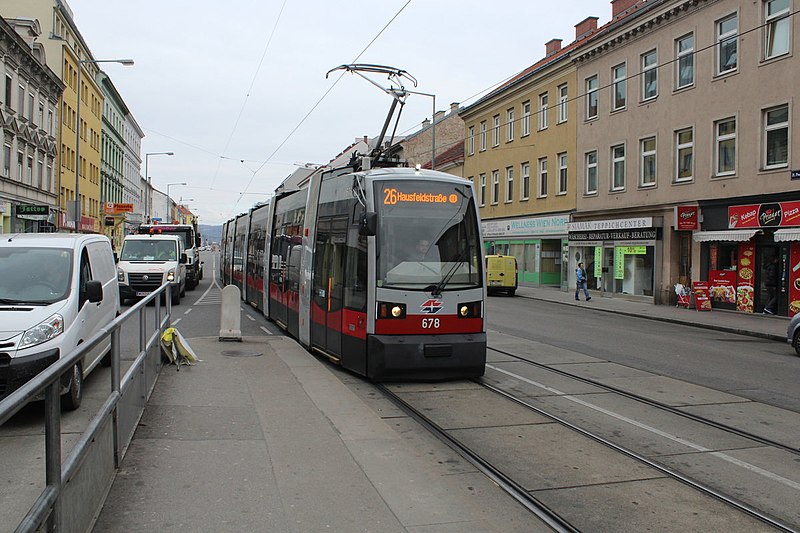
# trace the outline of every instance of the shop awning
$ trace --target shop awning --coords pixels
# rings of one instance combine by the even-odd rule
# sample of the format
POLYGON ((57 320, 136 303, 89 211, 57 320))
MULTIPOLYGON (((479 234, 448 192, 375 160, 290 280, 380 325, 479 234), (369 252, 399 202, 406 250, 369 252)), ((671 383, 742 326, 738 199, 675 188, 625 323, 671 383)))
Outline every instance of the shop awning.
POLYGON ((774 241, 778 242, 791 241, 800 241, 800 227, 796 227, 794 228, 784 228, 776 230, 774 234, 774 241))
POLYGON ((697 231, 693 233, 693 237, 694 241, 699 242, 730 241, 739 242, 749 241, 754 235, 763 233, 758 229, 744 229, 742 230, 706 231, 697 231))

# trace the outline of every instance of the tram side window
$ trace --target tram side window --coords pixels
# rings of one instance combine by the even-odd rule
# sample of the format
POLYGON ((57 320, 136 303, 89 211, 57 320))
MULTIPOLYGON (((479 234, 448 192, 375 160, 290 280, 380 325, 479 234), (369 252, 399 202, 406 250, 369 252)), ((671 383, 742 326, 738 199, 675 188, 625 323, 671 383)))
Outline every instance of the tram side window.
POLYGON ((356 232, 352 242, 348 243, 346 260, 345 275, 344 307, 350 309, 357 311, 366 312, 367 300, 367 246, 366 237, 357 234, 356 232))

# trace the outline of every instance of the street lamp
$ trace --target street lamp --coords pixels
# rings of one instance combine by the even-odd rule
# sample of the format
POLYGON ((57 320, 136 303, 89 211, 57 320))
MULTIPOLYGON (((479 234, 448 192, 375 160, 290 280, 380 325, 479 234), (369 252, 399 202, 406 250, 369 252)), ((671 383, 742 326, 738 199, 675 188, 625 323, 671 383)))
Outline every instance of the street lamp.
MULTIPOLYGON (((170 214, 170 201, 169 188, 173 185, 185 186, 188 184, 185 182, 176 182, 172 183, 168 183, 166 186, 167 197, 166 200, 167 207, 167 211, 165 216, 169 216, 170 214)), ((172 219, 172 217, 170 217, 170 221, 167 223, 171 223, 172 219)))
POLYGON ((416 91, 411 90, 403 89, 404 92, 418 95, 432 97, 433 105, 431 128, 432 138, 431 170, 435 170, 435 132, 436 110, 436 98, 435 94, 427 93, 416 91))
POLYGON ((145 171, 146 189, 145 212, 145 222, 151 222, 149 218, 151 215, 152 205, 152 188, 149 175, 148 174, 148 158, 152 155, 162 155, 173 156, 175 152, 152 152, 145 154, 145 171))
POLYGON ((83 65, 91 63, 95 64, 100 63, 117 63, 126 66, 133 66, 135 62, 131 59, 121 59, 103 60, 85 59, 83 60, 78 60, 77 85, 76 125, 76 144, 75 151, 76 155, 75 160, 76 165, 75 172, 75 211, 74 218, 75 226, 74 231, 79 233, 81 213, 81 204, 79 192, 80 166, 80 152, 81 130, 80 114, 81 108, 81 77, 83 65))

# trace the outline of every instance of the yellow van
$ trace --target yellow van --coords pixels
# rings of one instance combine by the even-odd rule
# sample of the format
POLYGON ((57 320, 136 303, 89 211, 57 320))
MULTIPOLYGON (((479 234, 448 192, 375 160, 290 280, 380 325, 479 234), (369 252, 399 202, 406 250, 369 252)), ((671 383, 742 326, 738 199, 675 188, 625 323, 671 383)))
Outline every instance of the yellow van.
POLYGON ((518 270, 517 261, 514 256, 502 255, 486 255, 487 293, 491 294, 502 291, 511 296, 514 295, 518 285, 518 270))

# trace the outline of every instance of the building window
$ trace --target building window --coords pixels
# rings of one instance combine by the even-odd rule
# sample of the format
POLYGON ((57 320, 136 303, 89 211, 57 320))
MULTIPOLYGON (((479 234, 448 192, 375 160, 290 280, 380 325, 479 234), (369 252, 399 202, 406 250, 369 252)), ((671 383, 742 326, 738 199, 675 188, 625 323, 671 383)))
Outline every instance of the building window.
POLYGON ((788 104, 772 108, 764 111, 764 169, 787 167, 788 163, 788 141, 789 123, 788 104))
POLYGON ((500 138, 500 116, 496 114, 493 118, 493 147, 499 146, 500 138))
POLYGON ((492 204, 495 205, 499 202, 499 171, 495 169, 492 173, 492 204))
POLYGON ((566 194, 568 186, 567 153, 562 153, 558 155, 559 176, 558 183, 558 194, 566 194))
POLYGON ((523 115, 522 118, 522 137, 526 136, 530 134, 530 122, 531 106, 530 101, 527 101, 522 104, 523 115))
POLYGON ((765 39, 765 58, 768 59, 785 54, 789 52, 790 36, 790 0, 767 0, 765 3, 765 24, 766 28, 765 39))
POLYGON ((676 182, 692 181, 693 177, 693 128, 686 128, 675 132, 676 148, 676 182))
POLYGON ((474 126, 469 126, 468 145, 468 155, 474 155, 475 143, 475 130, 474 126))
POLYGON ((505 202, 508 203, 512 202, 513 198, 513 167, 506 167, 506 197, 505 202))
POLYGON ((694 84, 694 38, 693 34, 689 34, 676 40, 675 44, 676 50, 676 89, 684 88, 694 84))
POLYGON ((625 146, 624 145, 618 145, 611 147, 612 179, 612 191, 617 191, 625 189, 625 146))
POLYGON ((25 105, 25 95, 26 93, 24 85, 19 85, 18 89, 18 97, 17 110, 20 116, 20 117, 24 117, 25 105))
POLYGON ((562 123, 567 121, 568 101, 568 86, 569 85, 565 84, 558 87, 559 100, 558 115, 558 123, 562 123))
POLYGON ((656 49, 646 53, 641 56, 642 84, 642 101, 657 97, 658 93, 658 62, 656 49))
POLYGON ((586 194, 593 194, 597 193, 598 187, 598 182, 597 169, 598 165, 597 156, 597 151, 592 151, 585 154, 586 168, 586 194))
POLYGON ((544 93, 539 96, 539 130, 545 130, 548 126, 548 119, 547 115, 548 107, 548 93, 544 93))
POLYGON ((508 109, 507 112, 507 142, 510 142, 514 140, 514 130, 515 114, 514 109, 508 109))
POLYGON ((485 204, 486 192, 486 175, 484 174, 480 174, 480 206, 484 206, 485 204))
POLYGON ((521 177, 522 181, 521 198, 522 200, 526 200, 529 198, 530 174, 530 164, 527 162, 521 165, 521 177))
POLYGON ((626 74, 626 65, 623 63, 612 68, 613 89, 612 96, 612 112, 626 108, 627 85, 626 74))
POLYGON ((33 185, 33 176, 34 158, 31 156, 27 156, 27 169, 25 183, 29 185, 33 185))
POLYGON ((5 83, 5 93, 4 102, 6 106, 10 109, 12 108, 11 102, 13 87, 13 78, 8 74, 6 74, 5 83))
POLYGON ((644 187, 654 186, 656 183, 656 137, 649 137, 640 141, 640 150, 641 158, 640 162, 641 172, 641 186, 644 187))
POLYGON ((4 144, 3 157, 3 176, 10 178, 10 173, 11 159, 12 149, 10 144, 4 144))
POLYGON ((548 177, 547 158, 541 158, 538 163, 539 169, 538 192, 538 197, 542 198, 547 196, 547 185, 548 177))
POLYGON ((21 182, 23 179, 24 159, 24 155, 22 151, 18 151, 17 164, 17 172, 16 179, 21 182))
POLYGON ((718 176, 730 175, 735 174, 736 168, 736 120, 734 116, 715 123, 716 166, 715 173, 718 176))
POLYGON ((487 124, 485 120, 480 123, 480 151, 485 151, 487 148, 487 124))
POLYGON ((598 115, 598 81, 597 76, 593 76, 586 79, 586 120, 595 119, 598 115))
POLYGON ((717 22, 717 30, 716 65, 717 75, 728 73, 736 70, 738 65, 738 16, 734 14, 717 22))

